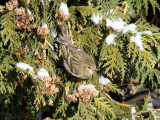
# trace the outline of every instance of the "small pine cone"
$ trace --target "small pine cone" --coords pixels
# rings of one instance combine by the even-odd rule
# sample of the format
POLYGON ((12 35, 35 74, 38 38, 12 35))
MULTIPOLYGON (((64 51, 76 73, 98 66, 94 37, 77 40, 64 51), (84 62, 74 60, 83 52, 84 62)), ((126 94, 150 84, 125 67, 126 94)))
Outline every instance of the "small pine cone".
POLYGON ((66 95, 66 100, 69 102, 73 101, 77 101, 77 99, 73 94, 70 94, 66 95))
POLYGON ((43 95, 46 94, 46 91, 42 90, 41 92, 43 95))
POLYGON ((3 13, 5 8, 5 6, 0 5, 0 12, 3 13))
POLYGON ((75 90, 74 89, 73 94, 78 98, 80 96, 78 92, 75 90))
POLYGON ((16 18, 15 16, 15 21, 14 21, 18 29, 24 28, 25 30, 27 28, 27 24, 29 24, 30 23, 27 17, 25 10, 26 9, 22 7, 20 8, 16 8, 15 10, 16 18))
POLYGON ((68 95, 66 95, 66 100, 69 102, 73 101, 72 100, 72 95, 70 94, 68 95))
POLYGON ((43 34, 43 32, 42 27, 38 27, 37 32, 37 34, 42 36, 43 34))
POLYGON ((60 83, 60 78, 58 76, 55 81, 56 83, 60 83))
POLYGON ((89 105, 91 103, 89 99, 82 99, 82 101, 85 105, 89 105))
POLYGON ((18 2, 17 0, 11 0, 12 3, 14 8, 17 6, 18 2))
POLYGON ((86 89, 85 87, 83 90, 84 93, 87 93, 88 91, 87 87, 86 89))
POLYGON ((68 14, 70 15, 65 15, 64 12, 64 10, 61 10, 59 11, 61 18, 62 21, 67 21, 70 17, 72 15, 68 14))
POLYGON ((9 2, 6 3, 6 9, 11 10, 15 9, 14 8, 13 4, 9 1, 9 2))
MULTIPOLYGON (((47 77, 43 77, 43 79, 41 80, 48 82, 52 82, 52 78, 49 76, 47 77)), ((41 78, 42 78, 42 77, 41 76, 41 78)))
POLYGON ((85 93, 83 93, 79 95, 81 99, 85 98, 85 93))
POLYGON ((52 77, 52 78, 55 82, 56 79, 56 76, 57 75, 53 74, 52 77))
POLYGON ((94 91, 93 93, 93 97, 94 97, 98 96, 99 92, 100 91, 94 91))
POLYGON ((34 17, 31 13, 31 16, 30 14, 28 19, 31 23, 31 21, 34 21, 34 17))
POLYGON ((47 28, 43 28, 44 34, 45 35, 49 34, 50 32, 51 31, 47 28))
POLYGON ((94 91, 92 89, 88 89, 88 91, 87 91, 89 94, 93 94, 94 91))
POLYGON ((47 82, 42 83, 44 84, 45 88, 47 88, 47 90, 50 86, 50 84, 51 83, 47 82))
POLYGON ((50 87, 50 91, 54 91, 56 87, 53 83, 50 87))
POLYGON ((55 93, 59 92, 59 88, 57 86, 54 91, 54 93, 55 93))
POLYGON ((50 99, 49 101, 49 105, 52 106, 53 106, 53 100, 50 99))
POLYGON ((49 28, 43 27, 38 27, 37 32, 37 34, 41 36, 42 38, 46 38, 46 37, 49 33, 50 32, 49 28))
POLYGON ((58 25, 62 25, 63 21, 62 19, 58 19, 57 21, 58 25))
POLYGON ((101 90, 105 92, 109 92, 110 90, 111 89, 107 86, 101 86, 101 90))
POLYGON ((30 33, 32 30, 31 28, 27 28, 27 29, 30 33))
POLYGON ((21 7, 22 8, 16 8, 15 10, 15 14, 18 15, 26 16, 25 8, 21 7))
POLYGON ((54 74, 53 73, 52 78, 55 83, 60 83, 60 78, 58 77, 54 74))
POLYGON ((27 22, 26 17, 16 16, 15 21, 14 21, 18 29, 24 28, 25 30, 27 28, 28 20, 27 22))

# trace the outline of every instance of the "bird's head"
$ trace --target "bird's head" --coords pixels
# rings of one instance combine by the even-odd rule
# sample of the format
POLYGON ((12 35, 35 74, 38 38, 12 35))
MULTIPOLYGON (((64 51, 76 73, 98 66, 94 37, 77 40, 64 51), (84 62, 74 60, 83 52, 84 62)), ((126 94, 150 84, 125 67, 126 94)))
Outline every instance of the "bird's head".
POLYGON ((86 76, 86 78, 88 78, 93 75, 96 71, 96 65, 94 61, 93 60, 87 61, 83 64, 83 69, 82 67, 84 76, 86 76))

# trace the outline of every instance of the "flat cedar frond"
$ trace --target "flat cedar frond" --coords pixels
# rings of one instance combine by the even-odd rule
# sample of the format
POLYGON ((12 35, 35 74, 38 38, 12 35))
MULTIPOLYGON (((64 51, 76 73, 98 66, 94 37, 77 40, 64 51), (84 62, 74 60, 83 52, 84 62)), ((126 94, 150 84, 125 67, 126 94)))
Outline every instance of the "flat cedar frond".
POLYGON ((142 12, 142 8, 144 7, 143 11, 144 10, 146 11, 144 12, 147 17, 148 13, 149 5, 150 3, 152 5, 152 9, 154 14, 156 13, 156 8, 160 9, 160 6, 158 2, 156 1, 158 0, 132 0, 130 3, 130 5, 135 6, 133 8, 136 10, 137 14, 141 13, 142 12))
POLYGON ((154 33, 158 33, 160 29, 155 27, 153 27, 143 19, 140 19, 135 22, 135 23, 137 27, 136 29, 141 32, 142 31, 148 30, 153 32, 154 33))
POLYGON ((101 55, 100 59, 101 61, 105 61, 103 67, 105 68, 105 72, 108 73, 108 72, 112 74, 110 75, 114 75, 115 73, 115 71, 119 71, 121 74, 123 79, 124 76, 126 63, 124 62, 123 55, 122 55, 117 47, 113 45, 109 47, 107 44, 104 44, 101 51, 101 55))
POLYGON ((55 119, 58 115, 65 117, 66 117, 66 112, 64 111, 66 111, 69 104, 65 102, 62 104, 62 101, 61 101, 58 107, 58 109, 57 109, 55 114, 54 115, 55 119))
POLYGON ((16 24, 15 26, 14 21, 15 15, 13 11, 10 11, 10 12, 2 16, 1 16, 0 20, 1 28, 2 29, 1 32, 1 36, 5 46, 6 44, 7 46, 7 42, 8 44, 10 40, 10 43, 9 48, 13 49, 13 46, 11 45, 16 45, 17 48, 18 46, 18 45, 16 41, 20 40, 19 39, 19 36, 17 32, 15 31, 16 27, 16 24))
POLYGON ((143 99, 145 100, 142 110, 146 110, 148 106, 147 106, 149 103, 150 97, 150 93, 143 99))
POLYGON ((93 116, 97 115, 95 113, 95 111, 92 106, 90 109, 90 105, 88 106, 87 106, 81 102, 79 102, 78 109, 77 113, 71 118, 68 119, 71 120, 76 120, 74 119, 79 120, 85 119, 90 120, 95 120, 97 119, 93 116))
POLYGON ((160 71, 157 69, 152 68, 149 72, 149 80, 155 82, 154 84, 157 88, 157 86, 156 82, 158 82, 160 85, 160 71), (154 79, 154 77, 158 78, 155 80, 157 81, 153 81, 154 79))
POLYGON ((80 12, 80 13, 82 17, 80 20, 81 24, 85 24, 89 21, 87 21, 87 17, 92 15, 95 10, 95 9, 90 6, 75 6, 77 7, 74 6, 70 7, 70 9, 71 14, 72 14, 74 15, 70 17, 72 17, 72 22, 75 23, 77 22, 75 21, 77 18, 75 15, 76 11, 80 12))
POLYGON ((116 116, 114 112, 113 113, 113 109, 110 104, 106 99, 105 97, 101 97, 99 98, 94 98, 95 104, 98 108, 100 110, 104 112, 106 112, 112 115, 113 118, 116 118, 116 116))
POLYGON ((109 87, 109 89, 113 92, 123 95, 124 94, 120 91, 122 90, 117 88, 119 87, 115 84, 107 84, 107 87, 109 87))

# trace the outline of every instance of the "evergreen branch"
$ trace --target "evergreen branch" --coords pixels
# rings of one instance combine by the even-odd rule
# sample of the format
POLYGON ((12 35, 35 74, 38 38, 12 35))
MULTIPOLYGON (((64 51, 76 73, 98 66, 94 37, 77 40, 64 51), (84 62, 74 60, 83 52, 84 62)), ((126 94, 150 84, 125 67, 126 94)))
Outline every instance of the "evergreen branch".
POLYGON ((119 87, 115 84, 107 84, 107 88, 108 86, 111 91, 116 93, 117 91, 117 93, 122 95, 124 94, 120 91, 122 90, 117 88, 119 87))
POLYGON ((109 103, 110 102, 107 102, 105 97, 100 97, 102 98, 94 98, 95 102, 95 104, 98 108, 99 109, 103 111, 104 112, 108 112, 114 117, 112 118, 116 118, 115 112, 113 112, 113 109, 109 103))
POLYGON ((69 104, 65 102, 64 103, 59 105, 59 106, 56 110, 55 114, 54 115, 55 119, 58 115, 59 114, 61 114, 61 116, 66 117, 66 112, 65 111, 67 108, 69 104))
POLYGON ((147 96, 145 96, 147 97, 143 99, 145 100, 142 110, 142 111, 147 109, 148 106, 147 106, 151 97, 150 96, 150 91, 147 96))
POLYGON ((68 119, 71 120, 76 120, 74 119, 79 120, 85 119, 90 120, 95 120, 97 119, 93 116, 97 115, 93 112, 95 112, 95 109, 92 108, 94 107, 90 105, 88 106, 87 106, 80 101, 78 106, 78 110, 76 114, 71 118, 68 119))
POLYGON ((154 111, 159 112, 160 112, 160 109, 152 109, 154 110, 150 110, 140 111, 133 115, 136 117, 140 116, 141 114, 150 113, 151 113, 154 119, 154 120, 158 120, 157 119, 155 115, 154 111))
POLYGON ((122 103, 120 103, 112 99, 107 93, 103 92, 106 96, 107 97, 112 101, 116 103, 117 105, 126 107, 130 109, 131 109, 130 105, 122 103))
POLYGON ((120 72, 122 74, 122 78, 124 77, 126 66, 125 68, 126 64, 124 61, 123 57, 124 56, 120 53, 118 48, 113 46, 108 47, 105 43, 101 51, 101 55, 100 60, 105 61, 104 65, 102 66, 107 69, 106 70, 105 72, 107 72, 105 73, 110 72, 112 77, 114 75, 116 71, 120 72))

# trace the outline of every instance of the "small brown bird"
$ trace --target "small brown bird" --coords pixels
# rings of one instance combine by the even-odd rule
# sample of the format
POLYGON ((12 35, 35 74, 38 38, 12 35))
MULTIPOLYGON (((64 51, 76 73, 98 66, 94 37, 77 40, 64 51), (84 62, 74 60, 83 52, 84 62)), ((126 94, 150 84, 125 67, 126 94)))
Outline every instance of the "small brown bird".
POLYGON ((68 32, 66 27, 64 24, 61 28, 62 34, 63 36, 60 35, 58 38, 58 42, 61 43, 63 56, 64 60, 64 66, 67 71, 74 76, 75 76, 82 79, 87 79, 91 76, 96 72, 96 65, 94 61, 90 58, 90 56, 85 53, 82 49, 75 46, 71 43, 68 36, 68 32))

